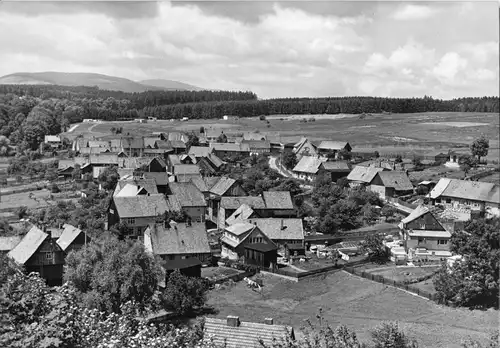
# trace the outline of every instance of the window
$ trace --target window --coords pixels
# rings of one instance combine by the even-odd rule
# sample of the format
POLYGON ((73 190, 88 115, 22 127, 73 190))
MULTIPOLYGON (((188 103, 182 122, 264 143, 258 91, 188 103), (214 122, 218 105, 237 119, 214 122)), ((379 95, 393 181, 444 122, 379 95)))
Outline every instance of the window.
POLYGON ((45 259, 48 260, 52 260, 53 258, 53 253, 51 252, 46 252, 45 255, 45 259))
POLYGON ((125 219, 125 221, 126 223, 131 225, 135 224, 135 218, 129 218, 125 219))
POLYGON ((419 237, 418 239, 418 243, 425 243, 425 238, 423 238, 419 237))
POLYGON ((446 200, 446 204, 447 202, 448 204, 451 203, 451 198, 447 198, 446 200))
POLYGON ((437 203, 441 203, 441 200, 442 199, 438 198, 434 201, 437 203))
POLYGON ((438 240, 437 243, 439 245, 446 245, 448 244, 448 240, 438 240))

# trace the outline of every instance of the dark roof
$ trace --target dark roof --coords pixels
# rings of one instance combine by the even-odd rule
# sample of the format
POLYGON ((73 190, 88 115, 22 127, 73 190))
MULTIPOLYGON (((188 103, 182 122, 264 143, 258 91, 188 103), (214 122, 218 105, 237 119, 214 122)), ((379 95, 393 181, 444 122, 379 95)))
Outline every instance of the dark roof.
POLYGON ((206 202, 203 193, 191 182, 177 182, 175 183, 169 183, 169 187, 172 193, 176 198, 182 207, 193 207, 206 206, 206 202))
POLYGON ((266 207, 265 203, 262 197, 258 196, 257 197, 247 196, 241 196, 237 197, 221 197, 220 207, 227 209, 238 209, 243 203, 249 206, 253 209, 265 209, 266 207))
POLYGON ((64 229, 62 234, 57 241, 57 243, 64 252, 83 231, 73 226, 68 224, 63 224, 64 229))
POLYGON ((290 250, 301 250, 305 249, 304 245, 302 244, 294 243, 290 243, 286 245, 286 249, 287 248, 290 250))
POLYGON ((202 192, 208 192, 208 189, 206 183, 203 178, 201 174, 197 174, 199 175, 190 175, 186 176, 182 175, 177 176, 177 182, 191 182, 202 192))
POLYGON ((145 230, 145 235, 151 237, 151 245, 153 254, 158 255, 195 254, 202 254, 211 252, 205 225, 204 223, 192 223, 190 227, 185 223, 178 223, 167 229, 163 224, 152 224, 145 230))
POLYGON ((175 164, 173 168, 173 173, 174 175, 191 174, 199 174, 200 170, 198 166, 193 164, 175 164))
POLYGON ((222 176, 224 177, 220 177, 218 181, 209 189, 209 192, 220 196, 224 195, 236 182, 236 180, 228 177, 222 176))
POLYGON ((156 185, 159 186, 164 186, 168 184, 169 182, 169 177, 168 173, 164 172, 145 172, 143 175, 145 179, 150 179, 154 180, 156 185))
POLYGON ((272 209, 295 209, 294 208, 290 193, 289 191, 264 191, 262 195, 267 209, 272 209))
POLYGON ((166 211, 170 211, 170 208, 163 194, 153 194, 151 195, 140 195, 128 197, 114 197, 113 199, 120 218, 147 217, 153 217, 162 214, 166 211))
POLYGON ((228 348, 252 348, 261 347, 260 340, 268 347, 271 347, 276 339, 279 342, 287 337, 294 337, 293 328, 281 325, 270 325, 262 323, 240 322, 238 326, 234 327, 227 324, 227 319, 205 318, 204 329, 204 340, 208 341, 212 338, 214 344, 220 346, 224 346, 228 348))
POLYGON ((380 178, 384 186, 393 188, 396 190, 403 191, 412 190, 413 186, 406 172, 402 171, 382 171, 377 174, 380 178))
POLYGON ((29 231, 23 238, 8 254, 9 258, 10 257, 20 264, 25 264, 33 255, 37 251, 48 236, 48 234, 44 232, 37 227, 33 226, 29 231))
POLYGON ((350 167, 348 163, 343 161, 326 161, 321 164, 322 167, 326 170, 332 172, 350 172, 350 167))
POLYGON ((166 263, 163 267, 167 270, 185 269, 194 267, 198 267, 202 265, 201 261, 198 258, 194 257, 190 257, 185 259, 181 259, 167 260, 166 263))
POLYGON ((142 149, 145 147, 144 144, 144 139, 141 137, 131 137, 123 136, 121 142, 123 148, 126 149, 142 149))
POLYGON ((258 251, 263 252, 268 252, 279 249, 274 245, 273 244, 261 243, 254 243, 252 244, 246 244, 244 247, 244 248, 258 251))

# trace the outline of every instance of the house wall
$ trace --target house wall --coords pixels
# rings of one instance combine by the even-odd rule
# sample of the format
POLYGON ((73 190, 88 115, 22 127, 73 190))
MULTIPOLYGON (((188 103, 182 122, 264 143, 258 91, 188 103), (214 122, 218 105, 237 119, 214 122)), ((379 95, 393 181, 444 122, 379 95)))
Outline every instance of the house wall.
POLYGON ((297 178, 303 180, 310 181, 314 181, 316 177, 316 175, 315 174, 299 172, 293 172, 295 173, 297 178))
POLYGON ((468 211, 473 210, 485 210, 485 202, 475 201, 455 198, 453 197, 441 196, 434 200, 435 204, 443 205, 446 209, 464 210, 468 211))
POLYGON ((370 191, 371 191, 378 194, 381 198, 389 197, 387 188, 385 186, 375 185, 373 184, 369 186, 370 191))
POLYGON ((191 218, 193 222, 203 222, 205 221, 206 207, 202 206, 198 207, 182 207, 186 214, 191 218))
POLYGON ((222 258, 226 258, 226 257, 231 260, 238 260, 238 253, 233 249, 223 244, 221 248, 221 256, 222 258))
POLYGON ((247 196, 247 194, 242 188, 239 184, 235 183, 226 191, 223 196, 239 197, 240 196, 247 196))
POLYGON ((177 260, 191 258, 195 257, 199 259, 202 263, 209 261, 212 255, 211 253, 198 253, 194 254, 179 254, 161 255, 161 258, 167 261, 170 260, 177 260))
POLYGON ((430 250, 436 250, 449 251, 450 247, 450 242, 448 237, 425 237, 427 238, 419 237, 421 238, 415 237, 409 237, 406 243, 408 249, 423 248, 430 250), (446 244, 438 244, 438 240, 446 241, 446 244))
POLYGON ((152 172, 165 172, 166 170, 166 168, 161 165, 156 161, 152 161, 151 165, 149 167, 149 171, 152 172))
POLYGON ((500 203, 497 204, 493 203, 485 203, 486 215, 487 218, 494 217, 500 217, 500 203))

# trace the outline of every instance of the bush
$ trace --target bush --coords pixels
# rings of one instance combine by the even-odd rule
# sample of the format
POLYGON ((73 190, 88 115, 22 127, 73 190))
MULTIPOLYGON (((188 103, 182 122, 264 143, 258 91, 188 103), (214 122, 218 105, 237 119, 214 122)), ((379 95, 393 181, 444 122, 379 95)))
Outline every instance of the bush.
POLYGON ((264 115, 260 115, 262 116, 259 116, 259 120, 263 121, 267 119, 266 118, 264 115))
POLYGON ((51 194, 52 193, 57 193, 61 192, 61 191, 57 184, 52 184, 50 187, 51 194))

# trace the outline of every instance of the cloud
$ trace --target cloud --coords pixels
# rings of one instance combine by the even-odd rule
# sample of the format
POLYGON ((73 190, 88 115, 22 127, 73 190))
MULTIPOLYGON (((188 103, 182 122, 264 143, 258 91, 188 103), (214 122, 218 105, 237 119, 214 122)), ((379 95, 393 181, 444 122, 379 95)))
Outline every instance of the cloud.
POLYGON ((452 84, 456 82, 456 78, 457 74, 466 68, 467 64, 467 60, 461 57, 458 53, 454 52, 448 52, 441 58, 437 66, 433 70, 434 75, 443 83, 448 84, 452 84))
POLYGON ((438 12, 437 10, 424 5, 420 5, 406 4, 397 9, 392 15, 392 18, 396 20, 402 21, 417 20, 421 20, 429 18, 437 14, 438 12))

